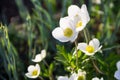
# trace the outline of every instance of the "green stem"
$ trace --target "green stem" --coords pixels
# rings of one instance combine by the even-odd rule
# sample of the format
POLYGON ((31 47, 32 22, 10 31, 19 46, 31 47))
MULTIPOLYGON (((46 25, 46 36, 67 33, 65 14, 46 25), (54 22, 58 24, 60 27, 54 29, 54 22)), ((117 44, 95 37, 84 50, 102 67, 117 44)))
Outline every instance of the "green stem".
POLYGON ((41 80, 44 80, 41 76, 37 77, 41 80))
POLYGON ((87 28, 86 28, 83 30, 86 42, 88 44, 90 40, 89 31, 88 32, 87 28))
POLYGON ((83 30, 86 42, 87 44, 89 42, 86 29, 83 30))
POLYGON ((92 63, 96 71, 101 74, 104 74, 97 66, 92 58, 91 61, 92 59, 92 63))
POLYGON ((78 69, 78 58, 77 47, 77 41, 75 41, 75 45, 76 57, 76 65, 78 69))

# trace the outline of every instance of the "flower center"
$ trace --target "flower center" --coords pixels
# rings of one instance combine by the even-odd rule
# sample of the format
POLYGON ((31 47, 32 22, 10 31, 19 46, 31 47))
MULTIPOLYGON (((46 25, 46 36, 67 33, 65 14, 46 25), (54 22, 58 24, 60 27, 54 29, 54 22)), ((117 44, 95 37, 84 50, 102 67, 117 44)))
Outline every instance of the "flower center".
POLYGON ((68 28, 67 27, 64 31, 64 36, 69 37, 70 37, 74 34, 73 33, 72 29, 68 28))
POLYGON ((85 80, 85 77, 83 76, 79 76, 77 80, 85 80))
POLYGON ((89 45, 86 47, 86 51, 90 52, 88 53, 93 53, 94 51, 94 47, 89 45))
POLYGON ((76 28, 81 27, 83 25, 82 21, 78 21, 76 25, 76 28))
POLYGON ((36 71, 35 69, 32 73, 32 76, 36 76, 38 73, 37 69, 36 71))

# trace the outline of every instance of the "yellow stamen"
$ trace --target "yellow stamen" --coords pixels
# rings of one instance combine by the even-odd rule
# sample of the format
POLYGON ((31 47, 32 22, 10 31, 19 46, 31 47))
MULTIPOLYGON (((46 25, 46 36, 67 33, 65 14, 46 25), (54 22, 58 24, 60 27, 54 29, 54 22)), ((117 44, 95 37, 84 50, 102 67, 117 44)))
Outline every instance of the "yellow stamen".
POLYGON ((79 76, 77 80, 85 80, 85 78, 82 74, 82 76, 79 76))
POLYGON ((32 72, 32 76, 36 76, 38 74, 38 70, 35 70, 32 72))
POLYGON ((64 31, 64 36, 69 37, 70 37, 74 34, 73 33, 72 29, 68 28, 67 27, 64 31))
POLYGON ((78 21, 76 25, 76 28, 81 27, 83 25, 82 21, 78 21))
POLYGON ((86 47, 86 51, 90 52, 88 53, 93 53, 94 51, 94 47, 89 45, 86 47))

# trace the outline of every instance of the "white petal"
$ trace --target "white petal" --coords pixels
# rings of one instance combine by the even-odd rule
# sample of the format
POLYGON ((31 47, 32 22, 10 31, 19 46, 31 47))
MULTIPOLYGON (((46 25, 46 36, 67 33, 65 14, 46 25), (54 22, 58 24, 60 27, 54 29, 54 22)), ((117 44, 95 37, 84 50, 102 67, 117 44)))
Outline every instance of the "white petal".
POLYGON ((31 60, 34 62, 41 62, 42 60, 43 59, 41 54, 38 54, 34 57, 36 58, 31 60))
POLYGON ((70 76, 69 80, 76 80, 74 79, 78 76, 76 75, 78 74, 74 73, 70 76))
POLYGON ((78 35, 78 32, 74 32, 72 37, 70 39, 71 42, 73 42, 77 39, 78 35))
POLYGON ((120 70, 120 61, 118 61, 116 65, 118 70, 120 70))
POLYGON ((68 7, 68 16, 73 17, 74 17, 79 14, 80 10, 80 8, 79 7, 75 5, 72 5, 68 7))
POLYGON ((40 73, 40 68, 39 64, 36 64, 35 68, 39 71, 38 72, 37 77, 40 73))
POLYGON ((120 80, 120 70, 119 70, 115 72, 114 77, 119 80, 120 80))
POLYGON ((101 51, 102 45, 97 49, 96 48, 95 53, 99 51, 101 51))
POLYGON ((28 68, 28 72, 32 72, 35 68, 34 65, 30 65, 28 68))
POLYGON ((95 51, 98 50, 100 43, 98 39, 95 38, 93 39, 89 42, 89 45, 93 46, 95 49, 95 51))
POLYGON ((46 56, 46 50, 42 50, 41 53, 42 58, 45 58, 46 56))
POLYGON ((33 76, 29 73, 24 74, 29 78, 31 78, 33 76))
POLYGON ((67 76, 59 76, 57 80, 69 80, 67 76))
POLYGON ((64 36, 63 31, 59 26, 58 28, 56 28, 52 31, 52 35, 53 37, 61 42, 66 42, 70 40, 64 36))
POLYGON ((78 71, 78 75, 86 75, 86 72, 81 70, 80 68, 78 71))
POLYGON ((84 25, 86 25, 90 20, 89 14, 88 13, 87 8, 85 4, 83 4, 81 8, 81 13, 80 13, 82 21, 83 21, 84 25))
POLYGON ((38 76, 33 76, 31 75, 33 74, 29 73, 24 74, 29 78, 37 78, 39 76, 37 75, 38 76))
POLYGON ((92 80, 101 80, 97 77, 93 77, 95 78, 92 78, 92 80))
POLYGON ((87 44, 85 43, 78 43, 77 49, 78 49, 85 53, 86 52, 86 48, 87 44))
POLYGON ((68 28, 68 27, 72 29, 76 29, 75 28, 73 25, 73 21, 67 16, 68 17, 61 18, 59 23, 61 28, 64 29, 68 28))
POLYGON ((99 80, 104 80, 103 77, 99 80))

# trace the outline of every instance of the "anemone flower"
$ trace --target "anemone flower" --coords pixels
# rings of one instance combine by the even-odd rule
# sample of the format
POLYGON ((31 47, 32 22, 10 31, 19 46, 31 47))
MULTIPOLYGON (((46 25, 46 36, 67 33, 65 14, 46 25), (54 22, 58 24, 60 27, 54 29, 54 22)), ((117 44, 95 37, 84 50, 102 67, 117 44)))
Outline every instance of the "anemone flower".
POLYGON ((28 73, 24 74, 29 78, 37 78, 39 76, 40 72, 40 67, 37 63, 34 67, 34 65, 30 65, 28 68, 28 73))
POLYGON ((59 24, 60 22, 60 27, 55 28, 52 32, 52 35, 53 37, 61 42, 68 42, 69 41, 74 42, 78 35, 78 31, 77 33, 76 30, 73 24, 73 21, 67 16, 68 17, 61 18, 59 24))
POLYGON ((89 55, 93 55, 97 52, 101 50, 102 46, 100 46, 100 43, 98 39, 95 38, 93 39, 88 43, 90 44, 84 43, 78 43, 77 49, 78 49, 85 53, 85 54, 91 56, 89 55))
POLYGON ((41 62, 46 56, 46 50, 41 50, 41 53, 36 55, 35 57, 36 58, 31 60, 34 62, 41 62))
POLYGON ((76 26, 76 31, 78 31, 78 32, 84 29, 86 25, 90 20, 89 14, 88 13, 87 8, 85 4, 84 3, 80 9, 77 5, 72 5, 68 7, 68 15, 74 22, 75 28, 76 26))

